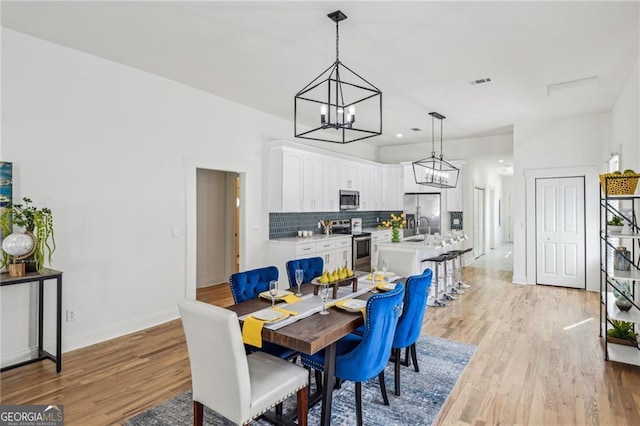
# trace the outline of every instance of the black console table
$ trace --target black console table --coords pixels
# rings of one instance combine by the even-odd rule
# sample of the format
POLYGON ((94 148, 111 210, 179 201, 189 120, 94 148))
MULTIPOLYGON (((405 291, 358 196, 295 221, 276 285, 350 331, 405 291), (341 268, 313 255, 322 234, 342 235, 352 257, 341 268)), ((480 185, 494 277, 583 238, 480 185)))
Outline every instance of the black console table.
POLYGON ((5 286, 25 283, 38 282, 38 290, 39 294, 38 301, 38 352, 37 357, 8 366, 2 367, 0 371, 8 370, 45 359, 49 359, 56 363, 56 371, 59 373, 62 367, 62 272, 45 268, 42 273, 32 272, 27 273, 23 276, 17 277, 12 277, 5 273, 0 274, 0 286, 5 286), (43 345, 43 335, 44 331, 43 324, 44 300, 44 281, 55 279, 57 284, 56 319, 56 356, 44 350, 43 345))

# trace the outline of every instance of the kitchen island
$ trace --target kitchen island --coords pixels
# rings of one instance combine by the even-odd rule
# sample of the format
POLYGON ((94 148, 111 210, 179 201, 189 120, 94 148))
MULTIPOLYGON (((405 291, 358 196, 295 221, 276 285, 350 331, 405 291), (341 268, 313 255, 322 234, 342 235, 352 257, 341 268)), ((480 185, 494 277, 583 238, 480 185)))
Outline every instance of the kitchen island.
POLYGON ((407 277, 413 275, 421 274, 426 268, 432 268, 434 274, 429 296, 429 302, 433 303, 446 289, 444 284, 446 271, 442 267, 439 273, 441 282, 439 287, 435 284, 437 279, 433 263, 426 260, 447 252, 454 250, 462 250, 466 248, 468 238, 465 236, 457 236, 457 237, 435 241, 428 242, 418 237, 408 238, 398 243, 386 242, 378 242, 379 252, 379 260, 388 259, 389 270, 399 275, 407 277))

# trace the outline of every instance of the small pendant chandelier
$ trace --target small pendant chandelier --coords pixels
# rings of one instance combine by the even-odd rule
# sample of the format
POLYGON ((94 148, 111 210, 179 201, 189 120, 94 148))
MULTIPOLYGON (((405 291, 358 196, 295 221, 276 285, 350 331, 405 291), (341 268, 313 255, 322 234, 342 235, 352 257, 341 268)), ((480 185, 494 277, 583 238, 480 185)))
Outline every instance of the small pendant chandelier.
POLYGON ((442 142, 442 131, 443 121, 446 117, 436 112, 430 112, 429 114, 432 118, 432 150, 431 157, 416 161, 412 163, 414 172, 415 182, 418 184, 441 188, 456 188, 460 170, 443 159, 442 142), (434 123, 435 118, 440 120, 440 157, 436 158, 434 143, 435 138, 434 123))
POLYGON ((300 138, 344 144, 377 136, 382 134, 382 92, 377 88, 342 63, 339 59, 339 22, 348 18, 339 10, 327 15, 330 19, 336 23, 336 59, 333 64, 296 94, 294 98, 294 136, 300 138))

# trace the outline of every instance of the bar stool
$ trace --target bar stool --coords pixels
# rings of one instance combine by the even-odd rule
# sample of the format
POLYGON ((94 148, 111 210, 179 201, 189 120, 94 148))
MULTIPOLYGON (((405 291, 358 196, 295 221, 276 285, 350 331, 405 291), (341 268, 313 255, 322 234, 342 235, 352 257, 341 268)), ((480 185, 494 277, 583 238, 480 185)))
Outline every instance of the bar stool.
POLYGON ((473 247, 461 250, 460 249, 459 269, 460 267, 459 281, 458 279, 457 288, 460 289, 468 289, 472 287, 462 281, 462 267, 463 269, 462 263, 463 255, 473 250, 473 247))
POLYGON ((464 294, 464 290, 462 290, 459 286, 461 283, 461 267, 462 257, 463 250, 452 250, 444 254, 451 258, 452 263, 451 274, 447 269, 447 274, 451 279, 451 284, 447 287, 449 287, 449 294, 453 295, 458 294, 464 294), (456 260, 458 261, 456 265, 456 260))
POLYGON ((422 260, 422 262, 432 262, 435 273, 435 286, 431 286, 435 292, 435 296, 432 295, 430 290, 427 302, 427 306, 438 307, 445 307, 449 305, 442 300, 455 300, 455 297, 446 294, 446 263, 450 257, 444 253, 440 255, 422 260), (440 266, 444 267, 443 274, 440 273, 440 266))

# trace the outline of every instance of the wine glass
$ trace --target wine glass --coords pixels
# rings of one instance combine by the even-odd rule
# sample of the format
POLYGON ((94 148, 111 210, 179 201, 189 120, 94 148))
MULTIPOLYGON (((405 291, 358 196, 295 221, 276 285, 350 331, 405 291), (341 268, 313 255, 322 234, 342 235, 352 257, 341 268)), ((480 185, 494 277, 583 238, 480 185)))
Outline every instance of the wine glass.
POLYGON ((272 309, 275 305, 275 298, 278 293, 278 285, 277 281, 273 280, 272 279, 269 283, 269 293, 271 297, 272 303, 272 309))
POLYGON ((388 270, 388 259, 383 259, 382 262, 383 280, 387 280, 387 274, 386 274, 388 270))
POLYGON ((372 265, 371 270, 371 278, 373 282, 373 286, 371 288, 371 292, 374 293, 378 293, 378 291, 376 288, 376 278, 378 274, 377 267, 376 265, 372 265))
POLYGON ((303 275, 304 273, 302 269, 296 269, 295 272, 295 279, 297 286, 298 291, 295 295, 300 297, 301 295, 302 297, 301 289, 301 285, 303 281, 303 275))
POLYGON ((329 286, 327 285, 321 285, 320 288, 320 296, 323 302, 323 308, 321 312, 319 313, 322 315, 326 315, 330 313, 327 309, 326 305, 326 301, 328 297, 329 291, 329 286))

